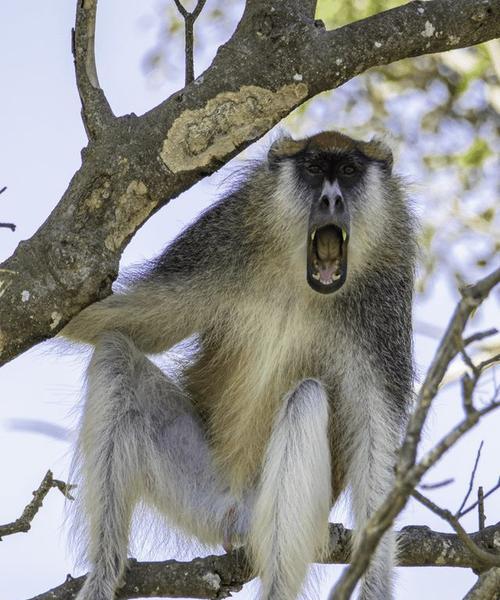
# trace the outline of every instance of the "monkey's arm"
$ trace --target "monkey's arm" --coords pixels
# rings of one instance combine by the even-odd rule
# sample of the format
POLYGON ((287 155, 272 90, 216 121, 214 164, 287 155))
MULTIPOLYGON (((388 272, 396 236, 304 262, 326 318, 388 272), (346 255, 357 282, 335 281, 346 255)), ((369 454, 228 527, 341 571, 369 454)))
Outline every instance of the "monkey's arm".
POLYGON ((103 331, 118 331, 129 337, 143 353, 156 353, 166 350, 202 327, 205 314, 204 304, 199 298, 199 294, 194 290, 184 289, 188 286, 176 286, 155 280, 140 282, 128 291, 114 294, 88 307, 76 316, 62 331, 60 335, 72 341, 94 345, 103 331))
POLYGON ((241 210, 242 203, 235 195, 212 207, 178 237, 165 251, 162 255, 150 263, 148 269, 123 292, 116 293, 103 300, 88 307, 81 312, 62 330, 61 335, 72 341, 95 344, 103 331, 119 331, 131 339, 139 350, 145 353, 156 353, 164 351, 196 332, 203 331, 217 316, 221 307, 230 308, 245 287, 246 265, 251 262, 241 210))

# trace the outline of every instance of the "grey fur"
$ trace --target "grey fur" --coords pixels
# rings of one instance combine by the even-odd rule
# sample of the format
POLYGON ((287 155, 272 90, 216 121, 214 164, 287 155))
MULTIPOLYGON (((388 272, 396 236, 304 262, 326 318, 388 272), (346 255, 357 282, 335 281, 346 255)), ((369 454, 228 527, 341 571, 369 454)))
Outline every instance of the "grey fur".
MULTIPOLYGON (((327 508, 348 485, 357 524, 362 527, 390 487, 395 456, 406 417, 412 382, 411 314, 415 251, 414 225, 400 181, 391 174, 392 158, 386 147, 357 142, 333 132, 307 140, 275 143, 268 161, 252 165, 238 187, 185 230, 166 251, 122 291, 83 311, 62 332, 69 339, 97 345, 88 372, 88 386, 78 454, 84 489, 83 509, 88 518, 90 576, 77 600, 111 600, 124 568, 130 518, 135 503, 142 498, 156 506, 175 526, 207 543, 249 542, 257 574, 262 577, 264 600, 289 600, 299 592, 307 564, 320 556, 327 534, 327 508), (362 150, 365 166, 354 186, 342 190, 351 219, 346 283, 332 294, 318 294, 307 285, 305 271, 308 220, 315 191, 301 178, 301 161, 315 142, 334 155, 362 150), (199 349, 176 380, 164 374, 143 355, 164 351, 195 333, 199 349)), ((390 600, 394 545, 393 534, 388 534, 377 551, 362 587, 362 600, 390 600)))

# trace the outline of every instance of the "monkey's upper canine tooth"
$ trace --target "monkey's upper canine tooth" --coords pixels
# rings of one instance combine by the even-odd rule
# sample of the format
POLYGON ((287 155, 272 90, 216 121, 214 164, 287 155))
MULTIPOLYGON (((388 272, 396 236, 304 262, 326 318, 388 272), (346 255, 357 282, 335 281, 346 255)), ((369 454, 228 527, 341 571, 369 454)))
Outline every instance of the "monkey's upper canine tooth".
POLYGON ((320 277, 319 273, 313 273, 312 276, 314 279, 319 280, 320 278, 320 277))
POLYGON ((316 231, 318 230, 314 229, 311 234, 311 240, 314 240, 315 234, 316 236, 316 231))
POLYGON ((347 235, 346 229, 342 228, 342 237, 343 241, 346 241, 347 235))

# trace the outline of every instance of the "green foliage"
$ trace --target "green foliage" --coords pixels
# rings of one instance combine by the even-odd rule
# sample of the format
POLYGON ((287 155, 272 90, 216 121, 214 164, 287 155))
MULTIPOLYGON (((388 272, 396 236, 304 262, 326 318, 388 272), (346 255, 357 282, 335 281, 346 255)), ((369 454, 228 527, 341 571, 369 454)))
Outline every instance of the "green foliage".
POLYGON ((349 2, 340 2, 332 0, 319 0, 317 4, 316 18, 323 20, 327 28, 339 27, 353 21, 363 19, 382 11, 404 4, 400 1, 392 0, 353 0, 349 2))

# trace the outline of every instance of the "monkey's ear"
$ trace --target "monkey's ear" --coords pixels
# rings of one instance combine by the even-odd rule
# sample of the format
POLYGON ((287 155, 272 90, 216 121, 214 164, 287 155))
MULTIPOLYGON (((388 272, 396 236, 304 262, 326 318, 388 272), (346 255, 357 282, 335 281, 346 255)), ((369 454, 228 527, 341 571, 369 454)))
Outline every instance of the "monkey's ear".
POLYGON ((393 165, 393 156, 391 148, 380 138, 374 137, 369 142, 365 143, 365 147, 363 151, 368 157, 378 161, 382 161, 385 165, 388 172, 391 173, 393 165))
POLYGON ((293 157, 304 149, 306 144, 306 140, 294 140, 288 137, 282 137, 273 142, 268 152, 268 160, 270 165, 273 165, 283 159, 293 157))

